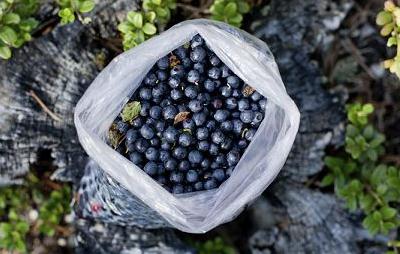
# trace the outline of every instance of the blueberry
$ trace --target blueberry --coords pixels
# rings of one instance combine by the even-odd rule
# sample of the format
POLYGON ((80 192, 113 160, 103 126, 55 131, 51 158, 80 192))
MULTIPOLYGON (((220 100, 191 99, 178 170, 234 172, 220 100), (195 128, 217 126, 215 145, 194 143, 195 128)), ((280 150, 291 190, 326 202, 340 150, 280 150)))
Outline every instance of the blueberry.
POLYGON ((212 105, 215 109, 220 109, 223 105, 223 104, 222 100, 221 100, 217 98, 215 98, 214 100, 213 98, 212 105))
POLYGON ((203 174, 203 179, 206 180, 213 178, 212 177, 212 173, 208 171, 203 174))
POLYGON ((146 124, 141 127, 140 132, 141 136, 145 138, 146 139, 151 139, 153 138, 155 134, 153 130, 149 125, 146 124))
POLYGON ((215 144, 210 144, 209 153, 209 154, 214 156, 218 154, 219 150, 219 147, 215 144))
POLYGON ((181 59, 181 63, 186 69, 191 67, 192 63, 192 61, 188 58, 186 57, 181 59))
POLYGON ((214 91, 216 87, 215 82, 209 79, 206 79, 204 83, 204 86, 205 90, 209 91, 207 92, 212 92, 214 91))
POLYGON ((243 127, 243 122, 242 122, 238 119, 236 119, 232 121, 233 123, 233 131, 234 133, 239 135, 240 134, 241 134, 243 127))
POLYGON ((253 116, 252 124, 256 124, 260 123, 263 119, 263 114, 261 112, 258 112, 254 113, 254 118, 253 116))
POLYGON ((170 159, 165 162, 164 161, 164 166, 166 170, 171 171, 176 170, 177 166, 177 161, 174 159, 170 158, 170 159))
POLYGON ((248 144, 246 140, 245 139, 241 139, 240 141, 239 139, 238 146, 241 150, 242 149, 246 148, 248 144))
POLYGON ((221 146, 221 149, 225 150, 229 150, 231 149, 233 145, 232 146, 232 142, 233 144, 232 139, 228 138, 224 138, 226 139, 222 142, 220 146, 221 146))
POLYGON ((143 158, 141 154, 137 152, 133 152, 129 154, 129 157, 130 161, 134 163, 134 164, 138 164, 142 162, 143 160, 143 158))
POLYGON ((151 161, 151 162, 146 163, 146 164, 143 169, 148 175, 153 175, 157 174, 158 169, 158 165, 154 162, 151 161))
POLYGON ((227 169, 226 170, 225 174, 227 178, 231 176, 234 169, 234 167, 230 167, 227 169))
POLYGON ((219 166, 219 164, 214 161, 214 162, 211 163, 210 168, 213 169, 217 169, 219 166))
POLYGON ((202 107, 201 102, 198 100, 191 100, 188 105, 189 109, 193 112, 195 113, 201 111, 202 107))
POLYGON ((153 106, 152 108, 151 106, 149 113, 150 117, 152 117, 154 119, 159 119, 161 116, 162 112, 162 108, 159 106, 153 106))
POLYGON ((202 161, 203 157, 203 155, 197 150, 194 150, 190 151, 188 155, 188 159, 191 163, 198 164, 202 161))
POLYGON ((228 67, 225 65, 224 64, 221 68, 221 77, 225 78, 229 76, 230 75, 230 71, 228 67))
POLYGON ((203 182, 196 182, 193 186, 196 191, 200 191, 204 189, 203 184, 203 182))
POLYGON ((149 142, 146 140, 142 138, 141 138, 135 141, 135 147, 136 151, 140 153, 144 153, 147 149, 149 146, 149 142))
POLYGON ((143 116, 148 116, 151 106, 150 103, 146 102, 144 102, 141 104, 140 111, 140 115, 143 116))
POLYGON ((209 159, 205 158, 201 163, 200 165, 203 169, 207 169, 209 168, 211 163, 209 159))
POLYGON ((184 112, 188 111, 187 106, 184 104, 180 104, 176 107, 178 107, 178 111, 180 112, 184 112))
POLYGON ((170 159, 170 155, 168 151, 164 150, 161 150, 159 153, 159 158, 161 162, 165 162, 170 159))
POLYGON ((184 187, 180 184, 176 184, 178 185, 174 185, 172 188, 172 193, 175 194, 180 194, 184 192, 184 187))
POLYGON ((161 143, 159 139, 157 138, 152 138, 150 141, 150 145, 154 147, 158 147, 160 144, 161 143))
POLYGON ((240 116, 240 120, 244 123, 251 123, 254 117, 254 112, 250 110, 246 110, 242 112, 241 112, 240 116))
POLYGON ((211 134, 211 138, 213 143, 217 144, 221 144, 224 141, 225 137, 225 136, 221 131, 217 130, 211 134))
POLYGON ((233 130, 233 123, 230 121, 228 120, 221 123, 221 129, 222 131, 229 132, 233 130))
POLYGON ((239 111, 235 111, 231 113, 232 118, 240 118, 240 112, 239 111))
POLYGON ((221 60, 214 54, 215 55, 210 56, 209 61, 212 66, 218 66, 220 64, 221 60))
POLYGON ((259 92, 255 91, 251 94, 250 98, 254 101, 256 102, 262 99, 263 96, 259 93, 259 92))
POLYGON ((227 83, 230 87, 234 88, 238 88, 239 86, 239 78, 236 76, 228 76, 227 79, 227 83))
POLYGON ((194 48, 195 48, 199 46, 203 45, 204 41, 202 37, 198 34, 194 36, 191 41, 191 47, 194 48))
POLYGON ((248 130, 244 133, 244 137, 247 141, 251 141, 256 132, 256 130, 254 129, 250 129, 248 130))
POLYGON ((165 122, 163 121, 157 121, 155 124, 155 128, 157 131, 158 132, 163 132, 165 128, 165 122))
POLYGON ((178 166, 178 167, 180 171, 185 171, 189 170, 190 166, 190 162, 186 160, 184 160, 180 162, 178 166))
POLYGON ((209 77, 213 79, 219 79, 221 74, 221 70, 220 69, 216 67, 211 67, 213 68, 209 69, 208 73, 208 77, 209 77))
POLYGON ((192 118, 196 125, 197 126, 202 126, 206 121, 207 116, 206 115, 204 112, 197 112, 199 113, 195 113, 192 118))
POLYGON ((177 147, 173 150, 172 154, 176 159, 181 160, 185 158, 187 154, 187 150, 183 147, 179 147, 181 146, 177 147))
POLYGON ((216 121, 212 120, 208 120, 210 121, 207 121, 206 126, 210 132, 211 131, 212 131, 216 129, 216 121))
POLYGON ((265 110, 267 102, 267 100, 265 99, 263 99, 258 102, 261 109, 264 110, 265 110))
POLYGON ((169 127, 164 131, 163 136, 165 140, 169 143, 173 143, 177 141, 178 137, 178 131, 173 127, 171 126, 169 127))
POLYGON ((251 103, 251 106, 250 107, 252 111, 258 111, 259 109, 259 105, 256 103, 251 103))
POLYGON ((153 98, 161 98, 163 96, 167 89, 166 88, 165 84, 161 83, 159 85, 155 86, 152 90, 152 94, 153 98))
POLYGON ((164 70, 168 68, 169 66, 169 60, 167 56, 163 57, 157 61, 157 64, 158 68, 164 70))
POLYGON ((173 67, 170 72, 171 77, 175 77, 180 78, 184 77, 185 73, 184 67, 181 65, 177 65, 173 67))
POLYGON ((168 81, 168 84, 171 88, 175 88, 179 87, 180 82, 179 78, 175 77, 170 77, 168 81))
POLYGON ((186 180, 191 183, 199 181, 198 180, 198 175, 197 171, 193 170, 189 170, 186 174, 186 180))
POLYGON ((147 149, 145 154, 146 158, 150 161, 154 161, 158 160, 159 156, 159 153, 157 149, 153 147, 151 147, 147 149))
POLYGON ((215 179, 213 178, 212 178, 208 180, 204 183, 204 187, 206 190, 210 190, 216 188, 218 184, 217 183, 215 179))
POLYGON ((194 62, 201 62, 205 59, 206 55, 206 51, 200 46, 198 46, 194 48, 190 54, 190 59, 194 62))
POLYGON ((226 120, 229 116, 229 111, 225 110, 218 109, 215 113, 214 115, 214 119, 219 122, 222 122, 226 120))
POLYGON ((211 97, 209 93, 199 93, 197 97, 197 101, 198 99, 202 104, 206 105, 209 104, 210 100, 211 102, 211 97))
POLYGON ((138 131, 133 129, 129 129, 126 133, 126 143, 132 143, 137 139, 138 135, 138 131))
POLYGON ((164 185, 168 182, 167 181, 165 177, 163 176, 157 176, 156 180, 159 184, 163 186, 164 185))
POLYGON ((158 79, 156 75, 152 73, 149 74, 145 77, 144 82, 146 85, 153 86, 157 84, 158 79))
POLYGON ((200 79, 200 75, 198 71, 196 70, 190 70, 187 76, 187 81, 191 83, 198 83, 200 79))
POLYGON ((160 145, 161 149, 167 150, 170 150, 171 148, 171 143, 172 143, 174 142, 169 143, 165 138, 161 140, 161 147, 160 145))
POLYGON ((196 62, 193 66, 193 69, 197 71, 201 74, 205 72, 203 71, 205 71, 204 64, 199 62, 197 64, 196 62))
POLYGON ((241 97, 241 94, 239 90, 237 89, 233 89, 232 93, 232 97, 237 98, 241 97))
POLYGON ((178 112, 176 108, 172 105, 170 105, 166 106, 163 110, 163 116, 165 120, 170 120, 174 119, 178 112))
POLYGON ((185 133, 180 134, 178 141, 181 146, 187 147, 191 144, 192 140, 192 138, 190 134, 183 132, 185 133))
POLYGON ((231 87, 227 86, 223 86, 221 89, 221 95, 225 97, 229 97, 231 96, 233 91, 231 87))
POLYGON ((196 132, 196 136, 198 140, 204 140, 208 138, 209 134, 209 132, 207 128, 205 127, 201 127, 203 128, 198 128, 196 132))
POLYGON ((139 91, 139 97, 144 100, 150 100, 152 97, 151 89, 146 87, 142 87, 139 91))
POLYGON ((225 155, 223 154, 218 154, 215 158, 215 162, 220 165, 224 165, 226 162, 225 155))
POLYGON ((116 124, 116 127, 118 131, 122 134, 126 134, 129 128, 129 125, 126 123, 122 121, 118 121, 116 124))
POLYGON ((171 89, 170 96, 171 98, 176 101, 176 100, 180 100, 183 96, 183 92, 181 90, 177 89, 173 89, 172 91, 171 89))
POLYGON ((165 99, 161 101, 160 104, 160 105, 162 108, 167 106, 172 105, 172 101, 168 99, 165 99))
POLYGON ((132 121, 132 126, 136 128, 140 128, 143 124, 144 123, 143 118, 139 117, 138 117, 133 120, 132 121))
POLYGON ((195 122, 191 119, 186 119, 181 123, 183 124, 183 128, 186 129, 188 129, 193 130, 195 127, 195 122))
POLYGON ((183 182, 184 177, 183 173, 175 171, 171 173, 170 176, 170 181, 174 183, 179 183, 183 182))
POLYGON ((237 98, 229 97, 231 98, 227 98, 226 101, 226 108, 229 109, 235 109, 237 107, 238 103, 236 99, 237 98))
POLYGON ((248 99, 244 99, 244 98, 238 101, 238 107, 239 111, 243 111, 248 109, 250 106, 248 99))
POLYGON ((195 99, 197 97, 198 93, 197 88, 195 86, 191 85, 187 87, 186 87, 184 91, 186 97, 190 98, 191 99, 195 99))
POLYGON ((199 150, 202 151, 208 151, 210 147, 210 145, 208 141, 204 140, 203 140, 199 142, 198 145, 197 144, 199 150))
POLYGON ((188 185, 186 187, 185 185, 184 191, 185 193, 189 193, 194 191, 194 188, 192 186, 188 185))
POLYGON ((160 81, 164 81, 168 79, 168 75, 165 71, 159 70, 156 71, 157 79, 160 81))
POLYGON ((228 152, 227 157, 227 161, 229 166, 235 166, 238 162, 240 158, 240 154, 239 152, 235 150, 230 150, 232 151, 228 152))
POLYGON ((223 169, 217 168, 219 169, 214 170, 213 175, 212 175, 217 181, 222 182, 225 180, 225 173, 223 169))
POLYGON ((181 46, 179 47, 173 51, 174 55, 176 55, 178 58, 183 59, 187 57, 187 49, 183 46, 181 46))

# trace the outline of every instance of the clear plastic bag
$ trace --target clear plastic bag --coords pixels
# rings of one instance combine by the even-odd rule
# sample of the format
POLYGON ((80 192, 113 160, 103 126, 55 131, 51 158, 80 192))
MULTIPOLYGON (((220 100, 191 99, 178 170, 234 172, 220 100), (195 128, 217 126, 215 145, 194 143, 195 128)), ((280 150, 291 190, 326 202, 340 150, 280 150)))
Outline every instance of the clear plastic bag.
POLYGON ((259 196, 274 179, 284 164, 293 143, 298 130, 300 115, 296 105, 288 95, 280 76, 278 68, 268 47, 265 43, 245 32, 220 22, 205 20, 192 20, 183 22, 115 58, 98 76, 89 87, 76 106, 74 119, 80 142, 90 157, 98 163, 100 167, 142 201, 162 216, 166 221, 179 230, 192 233, 204 233, 221 224, 229 221, 238 215, 247 204, 259 196), (198 33, 203 37, 207 44, 234 73, 268 99, 264 119, 253 139, 229 178, 218 189, 177 195, 171 194, 134 164, 114 150, 106 143, 108 130, 113 121, 139 85, 146 74, 157 60, 176 48, 186 43, 198 33))

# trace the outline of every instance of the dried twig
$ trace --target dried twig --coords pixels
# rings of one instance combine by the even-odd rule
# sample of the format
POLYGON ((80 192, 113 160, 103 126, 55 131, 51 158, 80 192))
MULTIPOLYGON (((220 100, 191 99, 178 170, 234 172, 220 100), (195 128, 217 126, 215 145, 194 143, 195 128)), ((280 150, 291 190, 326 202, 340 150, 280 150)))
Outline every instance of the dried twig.
POLYGON ((50 110, 44 103, 36 94, 33 90, 30 90, 29 94, 39 105, 43 110, 44 111, 54 120, 60 122, 62 121, 62 119, 50 110))

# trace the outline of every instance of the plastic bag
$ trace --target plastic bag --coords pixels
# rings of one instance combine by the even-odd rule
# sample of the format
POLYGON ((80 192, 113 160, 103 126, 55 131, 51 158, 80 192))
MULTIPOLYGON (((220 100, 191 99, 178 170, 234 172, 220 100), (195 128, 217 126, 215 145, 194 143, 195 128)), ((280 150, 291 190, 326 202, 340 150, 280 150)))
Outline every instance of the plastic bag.
POLYGON ((232 220, 250 202, 259 196, 274 179, 284 164, 293 143, 298 130, 300 115, 296 105, 288 95, 280 76, 278 68, 270 51, 265 43, 245 32, 223 23, 206 20, 194 20, 183 22, 115 58, 98 76, 84 94, 76 106, 74 119, 80 142, 90 157, 98 163, 100 167, 147 205, 160 214, 166 221, 179 230, 192 233, 204 233, 221 224, 232 220), (253 139, 229 178, 218 189, 175 195, 170 193, 134 164, 114 150, 106 143, 108 130, 113 121, 139 85, 146 74, 157 60, 176 48, 186 43, 198 32, 212 50, 236 75, 267 98, 265 117, 253 139))

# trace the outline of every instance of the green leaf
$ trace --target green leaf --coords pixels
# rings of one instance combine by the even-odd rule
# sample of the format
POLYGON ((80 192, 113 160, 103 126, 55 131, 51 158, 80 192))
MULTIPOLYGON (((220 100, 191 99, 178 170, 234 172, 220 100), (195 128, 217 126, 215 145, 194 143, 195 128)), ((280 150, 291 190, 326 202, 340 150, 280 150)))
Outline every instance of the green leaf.
POLYGON ((0 46, 0 58, 5 59, 10 59, 12 55, 11 50, 8 46, 0 46))
POLYGON ((383 11, 379 12, 376 19, 376 23, 381 26, 386 24, 392 21, 392 14, 390 12, 386 11, 383 11))
POLYGON ((232 17, 236 15, 237 9, 237 4, 233 2, 231 2, 227 4, 224 9, 224 12, 227 17, 232 17))
POLYGON ((8 13, 3 16, 2 21, 6 24, 18 24, 20 21, 21 20, 19 15, 15 13, 8 13))
POLYGON ((19 25, 19 28, 24 31, 27 32, 29 32, 38 26, 39 22, 33 18, 29 18, 29 19, 22 20, 19 25))
POLYGON ((370 150, 367 150, 367 154, 368 158, 372 161, 376 161, 378 157, 378 155, 376 151, 372 149, 368 149, 370 150))
POLYGON ((24 234, 29 231, 29 224, 27 222, 23 221, 19 222, 18 222, 15 227, 16 230, 24 234))
POLYGON ((143 17, 142 13, 136 12, 129 12, 127 16, 128 21, 129 21, 137 28, 142 28, 143 24, 143 17))
POLYGON ((380 32, 381 35, 385 37, 386 36, 390 35, 392 32, 394 28, 394 24, 393 23, 389 23, 389 24, 384 25, 380 32))
POLYGON ((397 45, 397 38, 395 37, 390 37, 387 42, 387 47, 391 47, 395 45, 397 45))
POLYGON ((168 16, 168 9, 160 7, 157 7, 156 10, 157 16, 164 17, 168 16))
POLYGON ((382 217, 384 220, 388 220, 394 218, 397 212, 396 209, 389 207, 384 207, 380 209, 380 214, 381 212, 382 217))
POLYGON ((366 114, 370 114, 370 113, 374 112, 374 106, 372 104, 368 103, 366 104, 364 104, 362 108, 362 111, 366 114))
POLYGON ((156 5, 161 5, 161 0, 151 0, 152 3, 156 5))
POLYGON ((229 21, 230 23, 239 24, 236 26, 239 26, 243 19, 243 16, 242 15, 238 13, 239 14, 237 14, 234 16, 230 18, 229 17, 229 21))
POLYGON ((247 2, 243 1, 238 1, 238 11, 243 14, 248 13, 250 10, 250 6, 247 2))
POLYGON ((156 17, 156 13, 153 11, 149 11, 151 12, 146 12, 145 15, 146 21, 151 22, 149 23, 154 23, 154 21, 156 17))
POLYGON ((121 117, 124 122, 128 122, 136 118, 139 114, 141 109, 141 105, 140 102, 136 101, 132 101, 134 102, 127 103, 123 109, 121 113, 121 117))
POLYGON ((325 187, 330 185, 333 184, 334 180, 334 176, 331 174, 329 174, 325 176, 322 180, 320 184, 321 187, 325 187))
POLYGON ((148 35, 154 35, 157 31, 156 27, 153 24, 149 23, 145 23, 142 30, 143 30, 144 33, 148 35))
POLYGON ((87 1, 83 1, 80 5, 79 7, 79 11, 82 13, 86 13, 92 11, 95 5, 94 1, 88 0, 87 1))
POLYGON ((2 26, 4 27, 0 28, 0 40, 4 42, 5 44, 9 45, 13 45, 17 39, 18 38, 16 33, 11 27, 7 26, 2 26))
POLYGON ((373 217, 374 221, 379 222, 382 220, 382 214, 378 211, 374 211, 372 214, 372 219, 373 217))
POLYGON ((131 23, 125 22, 121 23, 120 23, 117 28, 118 28, 119 31, 123 33, 127 33, 131 31, 134 28, 129 24, 131 23))

